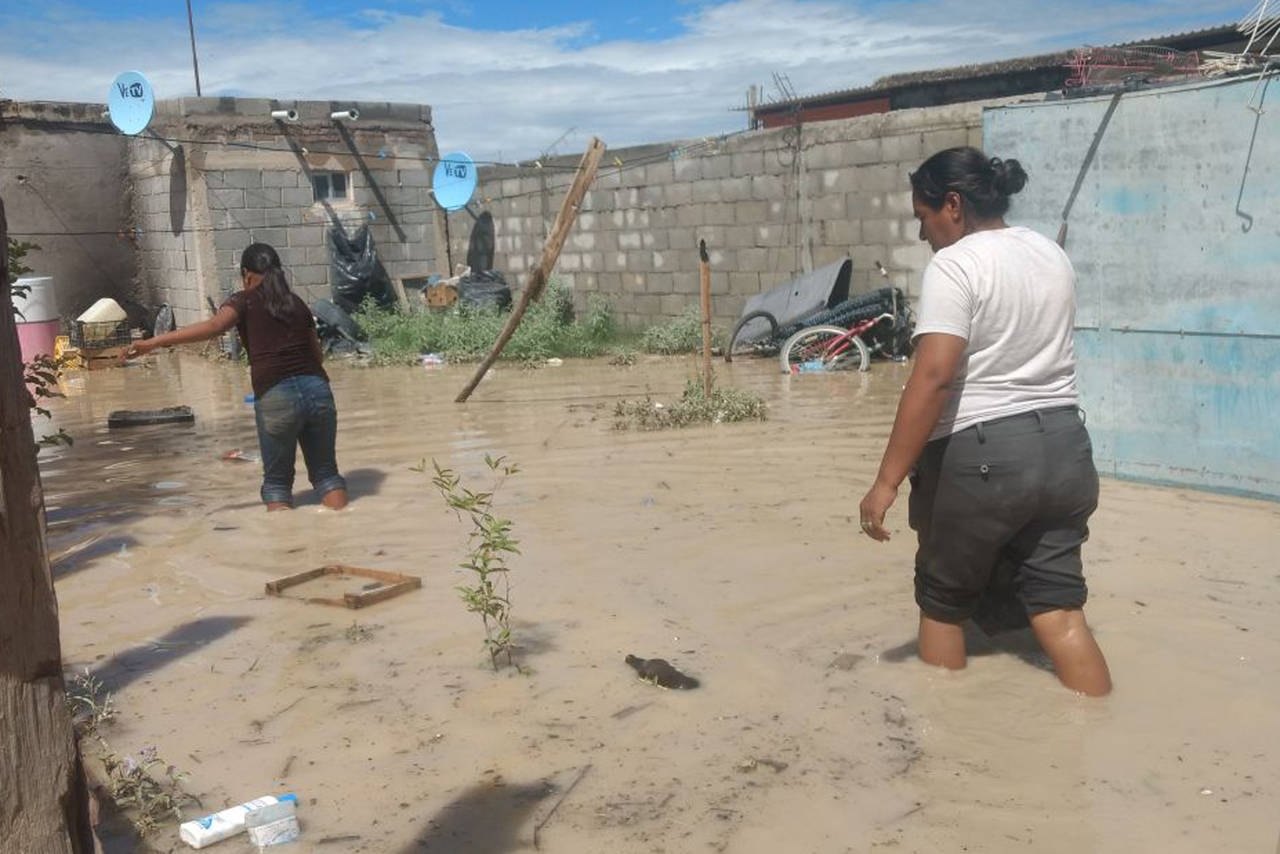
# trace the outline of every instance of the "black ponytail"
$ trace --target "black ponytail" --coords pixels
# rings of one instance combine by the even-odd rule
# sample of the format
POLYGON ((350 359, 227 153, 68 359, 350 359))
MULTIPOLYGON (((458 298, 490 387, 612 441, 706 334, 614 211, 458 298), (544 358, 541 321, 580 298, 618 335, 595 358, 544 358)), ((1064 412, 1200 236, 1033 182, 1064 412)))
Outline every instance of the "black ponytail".
POLYGON ((259 274, 263 277, 259 288, 262 294, 265 308, 272 317, 281 322, 288 320, 296 310, 296 303, 284 272, 277 251, 271 246, 264 243, 253 243, 243 251, 240 264, 242 270, 259 274))
POLYGON ((957 147, 940 151, 925 161, 918 170, 910 174, 910 181, 917 196, 932 209, 941 209, 947 192, 957 192, 967 209, 980 219, 989 219, 1002 216, 1009 210, 1010 196, 1021 191, 1027 183, 1027 174, 1016 159, 987 158, 980 150, 972 147, 957 147))

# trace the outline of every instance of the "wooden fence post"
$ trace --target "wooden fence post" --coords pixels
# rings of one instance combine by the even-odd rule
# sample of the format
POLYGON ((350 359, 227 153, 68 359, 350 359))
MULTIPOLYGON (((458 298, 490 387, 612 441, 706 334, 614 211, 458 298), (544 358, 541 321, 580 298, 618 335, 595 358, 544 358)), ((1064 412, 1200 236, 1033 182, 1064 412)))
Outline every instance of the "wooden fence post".
POLYGON ((594 136, 583 156, 574 179, 564 200, 552 230, 545 244, 539 267, 532 272, 518 302, 489 354, 480 365, 472 378, 454 401, 462 404, 466 401, 498 357, 518 326, 531 301, 539 298, 548 280, 576 217, 584 195, 594 179, 597 168, 605 150, 605 144, 594 136))
POLYGON ((705 240, 699 240, 700 266, 700 280, 703 350, 704 395, 706 400, 710 401, 712 389, 711 356, 711 296, 710 263, 705 240))

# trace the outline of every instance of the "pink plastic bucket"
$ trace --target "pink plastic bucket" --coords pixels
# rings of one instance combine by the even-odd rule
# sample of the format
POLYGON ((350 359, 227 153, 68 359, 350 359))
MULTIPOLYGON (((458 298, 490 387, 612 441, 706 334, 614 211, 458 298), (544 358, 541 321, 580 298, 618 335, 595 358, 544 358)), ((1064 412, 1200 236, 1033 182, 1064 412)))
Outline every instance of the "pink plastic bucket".
POLYGON ((51 320, 36 322, 20 322, 16 323, 20 347, 21 357, 24 362, 30 362, 37 356, 42 354, 53 357, 55 349, 55 340, 60 330, 60 321, 56 318, 51 320))

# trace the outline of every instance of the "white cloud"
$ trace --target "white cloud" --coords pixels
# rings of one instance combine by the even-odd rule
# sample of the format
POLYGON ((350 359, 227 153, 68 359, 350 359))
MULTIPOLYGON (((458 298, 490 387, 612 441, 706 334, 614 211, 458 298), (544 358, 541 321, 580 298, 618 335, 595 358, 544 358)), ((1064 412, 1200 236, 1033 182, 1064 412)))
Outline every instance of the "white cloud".
MULTIPOLYGON (((820 92, 866 84, 885 74, 1035 53, 1083 43, 1104 43, 1228 22, 1246 13, 1249 3, 1203 0, 1195 5, 1168 1, 1091 3, 1080 0, 918 0, 908 3, 862 3, 791 0, 733 0, 692 10, 680 35, 658 41, 597 39, 588 24, 494 32, 447 24, 436 12, 408 14, 370 8, 357 26, 311 16, 301 2, 223 4, 207 11, 197 25, 204 94, 423 102, 433 105, 438 139, 445 148, 466 148, 479 158, 531 156, 571 127, 579 129, 560 146, 567 152, 595 133, 614 146, 717 133, 740 128, 745 118, 730 109, 743 103, 748 84, 768 82, 772 71, 785 72, 799 92, 820 92)), ((121 69, 136 68, 148 74, 161 98, 194 94, 185 15, 165 21, 107 21, 61 4, 0 16, 0 95, 23 99, 102 101, 110 78, 121 69)))

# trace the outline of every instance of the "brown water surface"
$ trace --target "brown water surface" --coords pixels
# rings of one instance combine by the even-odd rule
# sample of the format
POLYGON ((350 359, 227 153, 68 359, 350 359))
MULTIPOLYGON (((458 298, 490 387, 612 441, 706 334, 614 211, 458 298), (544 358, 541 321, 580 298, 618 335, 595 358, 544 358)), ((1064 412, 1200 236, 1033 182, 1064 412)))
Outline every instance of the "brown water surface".
MULTIPOLYGON (((73 375, 53 415, 78 440, 73 449, 41 454, 67 667, 93 669, 115 692, 120 718, 104 735, 122 753, 153 743, 211 809, 271 792, 297 792, 307 851, 499 853, 533 848, 555 852, 1273 852, 1280 834, 1280 563, 1280 509, 1274 504, 1106 481, 1086 554, 1091 620, 1117 683, 1111 698, 1087 701, 1060 688, 1028 636, 974 642, 967 671, 943 673, 917 661, 905 495, 889 515, 895 539, 882 547, 857 534, 856 506, 878 462, 906 368, 879 362, 868 375, 782 377, 771 360, 720 367, 721 380, 762 392, 771 404, 769 422, 656 433, 613 432, 611 410, 619 396, 673 398, 693 362, 653 359, 627 369, 589 361, 531 371, 502 365, 463 407, 451 402, 471 369, 332 369, 340 416, 338 456, 355 500, 342 514, 322 509, 299 471, 299 510, 266 515, 258 504, 259 466, 219 459, 227 450, 257 448, 244 368, 167 355, 150 366, 73 375), (477 621, 456 598, 467 532, 413 465, 431 457, 486 486, 485 453, 508 455, 523 467, 497 497, 522 544, 513 575, 514 627, 528 675, 488 670, 477 621), (360 612, 264 596, 264 581, 334 562, 421 575, 424 588, 360 612), (637 681, 624 654, 666 658, 703 683, 692 692, 665 691, 637 681), (109 410, 192 405, 196 424, 107 431, 109 410)), ((215 850, 249 851, 243 838, 215 850)))

